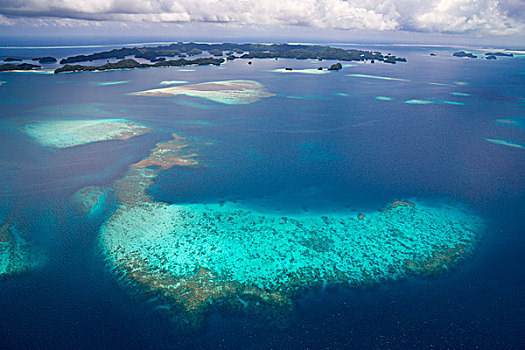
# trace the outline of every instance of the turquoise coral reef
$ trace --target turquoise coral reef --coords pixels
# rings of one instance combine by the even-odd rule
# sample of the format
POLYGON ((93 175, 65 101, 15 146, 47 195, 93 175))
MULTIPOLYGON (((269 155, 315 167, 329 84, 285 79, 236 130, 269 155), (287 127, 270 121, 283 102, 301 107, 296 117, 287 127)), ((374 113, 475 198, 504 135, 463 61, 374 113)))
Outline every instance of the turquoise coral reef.
POLYGON ((81 212, 88 214, 90 216, 96 215, 104 205, 106 198, 106 191, 98 186, 87 186, 77 191, 72 197, 73 201, 77 204, 81 212))
POLYGON ((183 95, 208 99, 217 102, 225 104, 247 104, 255 102, 261 98, 274 96, 274 94, 268 92, 264 86, 256 81, 246 80, 230 80, 226 81, 218 81, 195 84, 175 86, 176 87, 160 88, 133 93, 133 95, 146 96, 169 97, 183 95))
POLYGON ((67 120, 45 120, 27 124, 23 127, 23 131, 29 136, 33 138, 43 146, 57 148, 66 148, 95 142, 116 139, 124 140, 147 133, 150 129, 139 124, 125 119, 69 119, 67 120))
POLYGON ((199 166, 197 156, 187 139, 173 134, 173 140, 157 144, 148 157, 130 166, 128 173, 115 184, 120 207, 101 228, 100 243, 108 263, 128 281, 167 298, 185 312, 196 323, 210 306, 217 302, 241 305, 256 305, 274 312, 291 309, 293 305, 291 298, 295 292, 309 286, 325 283, 347 283, 359 285, 376 281, 397 279, 410 274, 431 274, 449 269, 470 253, 483 225, 480 219, 458 204, 429 206, 423 203, 395 201, 379 212, 356 215, 350 212, 342 212, 325 216, 307 215, 287 216, 258 212, 233 203, 175 205, 156 201, 146 192, 160 172, 174 166, 199 166))
POLYGON ((0 224, 0 277, 18 274, 25 272, 31 268, 36 266, 41 263, 43 256, 40 255, 26 243, 21 236, 21 232, 18 230, 16 222, 19 215, 19 208, 10 214, 5 221, 0 224))
POLYGON ((4 223, 0 225, 0 276, 9 275, 22 272, 26 270, 28 266, 27 262, 29 253, 26 246, 17 244, 13 236, 13 231, 14 227, 8 223, 4 223))
POLYGON ((525 146, 521 144, 506 140, 499 139, 485 138, 486 141, 497 144, 510 147, 522 149, 525 149, 525 146))

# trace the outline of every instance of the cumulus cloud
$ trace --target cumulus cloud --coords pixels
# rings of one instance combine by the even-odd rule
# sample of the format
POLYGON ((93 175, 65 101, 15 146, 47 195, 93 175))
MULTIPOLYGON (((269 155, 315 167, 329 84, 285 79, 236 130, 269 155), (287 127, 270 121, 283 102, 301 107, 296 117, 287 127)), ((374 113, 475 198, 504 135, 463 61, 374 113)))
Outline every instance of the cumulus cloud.
POLYGON ((39 18, 74 19, 87 21, 154 22, 194 22, 233 23, 243 25, 294 25, 336 29, 378 30, 401 30, 462 33, 467 32, 479 32, 493 34, 510 34, 521 33, 525 25, 525 6, 523 0, 334 0, 139 0, 0 0, 0 24, 18 18, 39 18))
POLYGON ((13 22, 11 21, 6 17, 2 15, 0 15, 0 26, 9 26, 13 25, 13 22))

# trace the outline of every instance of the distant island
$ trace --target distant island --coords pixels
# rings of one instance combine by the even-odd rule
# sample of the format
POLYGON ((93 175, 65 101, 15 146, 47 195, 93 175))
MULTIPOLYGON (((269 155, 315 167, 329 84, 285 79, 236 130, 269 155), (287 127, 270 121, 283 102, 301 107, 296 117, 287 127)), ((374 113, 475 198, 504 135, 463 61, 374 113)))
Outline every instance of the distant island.
POLYGON ((405 58, 395 56, 390 54, 384 55, 379 52, 366 51, 353 49, 347 50, 328 46, 312 45, 266 44, 236 44, 232 43, 214 44, 186 43, 179 42, 164 46, 115 49, 88 55, 79 55, 61 59, 60 64, 66 65, 55 70, 55 73, 86 71, 98 71, 114 69, 126 69, 156 67, 165 67, 195 65, 220 65, 226 60, 263 58, 316 59, 320 61, 324 59, 346 61, 375 61, 393 64, 400 62, 406 62, 405 58), (71 65, 72 63, 87 62, 103 59, 122 59, 114 63, 109 62, 101 66, 71 65), (188 59, 184 57, 200 55, 207 51, 212 57, 188 59), (152 64, 140 63, 128 57, 133 55, 135 59, 148 59, 152 64), (166 57, 177 57, 178 59, 167 60, 166 57))
POLYGON ((219 65, 224 62, 224 59, 206 58, 198 58, 193 60, 189 60, 181 58, 183 59, 171 60, 160 60, 153 64, 140 63, 132 59, 124 59, 114 63, 109 63, 99 66, 70 65, 68 64, 62 67, 58 68, 54 71, 57 75, 59 73, 70 72, 97 71, 124 69, 144 68, 153 67, 173 67, 193 65, 219 65))
MULTIPOLYGON (((79 72, 158 67, 175 67, 197 65, 219 65, 225 62, 240 59, 268 58, 275 59, 283 58, 294 59, 314 59, 318 60, 359 61, 381 62, 393 64, 400 62, 406 62, 406 58, 394 56, 390 54, 384 55, 380 52, 351 49, 347 50, 329 46, 315 45, 267 44, 239 44, 231 43, 215 44, 187 43, 179 42, 168 45, 127 48, 127 47, 85 55, 70 56, 59 61, 62 66, 55 69, 54 73, 79 72), (92 62, 96 60, 107 60, 107 63, 97 66, 74 63, 92 62), (185 58, 208 53, 210 57, 198 57, 191 59, 185 58), (135 59, 147 59, 151 63, 141 63, 135 59), (118 59, 118 62, 109 62, 110 59, 118 59)), ((5 63, 0 66, 0 72, 23 70, 37 70, 42 66, 26 63, 17 64, 5 63)), ((50 56, 33 58, 32 61, 37 61, 41 64, 57 63, 57 59, 50 56)), ((340 63, 330 65, 328 70, 338 70, 343 67, 340 63)), ((22 61, 17 58, 8 58, 3 61, 10 62, 22 61)), ((252 65, 252 60, 247 63, 252 65)))
POLYGON ((37 57, 32 59, 32 61, 37 61, 42 64, 47 64, 56 63, 57 61, 57 59, 53 57, 49 56, 45 56, 47 57, 37 57))
POLYGON ((33 70, 41 68, 41 66, 27 63, 15 64, 10 63, 0 64, 0 72, 10 71, 25 70, 33 70))
POLYGON ((389 63, 402 62, 406 62, 406 58, 400 58, 390 55, 383 55, 379 52, 365 51, 353 49, 347 50, 328 46, 312 45, 270 44, 246 44, 224 43, 220 44, 184 43, 180 42, 164 46, 148 47, 126 48, 116 49, 88 55, 81 55, 69 57, 61 60, 60 63, 65 64, 91 61, 101 59, 123 59, 129 56, 151 60, 161 57, 179 57, 194 56, 202 53, 206 51, 212 55, 218 57, 226 55, 228 59, 244 58, 248 59, 259 58, 284 58, 307 59, 327 59, 347 61, 356 61, 375 60, 389 63), (236 57, 235 54, 241 55, 236 57))
MULTIPOLYGON (((78 55, 65 58, 60 60, 61 67, 55 69, 55 73, 111 70, 156 67, 174 67, 194 65, 219 65, 225 62, 240 59, 277 59, 281 58, 292 59, 314 59, 320 61, 325 60, 382 62, 392 64, 399 62, 406 62, 405 58, 389 54, 384 55, 380 52, 351 49, 344 49, 319 45, 285 44, 250 44, 223 43, 219 44, 189 43, 178 42, 169 45, 136 47, 115 49, 86 55, 78 55), (98 66, 81 64, 76 63, 92 62, 96 60, 107 60, 107 63, 98 66), (186 58, 208 53, 209 57, 196 57, 192 59, 186 58), (141 63, 135 59, 147 59, 151 63, 141 63), (110 62, 109 59, 117 59, 117 62, 110 62)), ((0 71, 31 70, 41 69, 40 66, 27 63, 16 64, 10 63, 0 64, 0 71)), ((33 58, 32 61, 37 61, 41 64, 57 63, 57 59, 50 56, 33 58)), ((329 66, 328 70, 338 70, 342 68, 341 64, 336 63, 329 66)), ((3 61, 10 62, 22 61, 17 58, 8 58, 3 61)), ((252 60, 247 63, 252 65, 252 60)))
POLYGON ((470 53, 463 51, 453 52, 452 56, 457 57, 461 57, 461 58, 465 57, 470 58, 477 58, 477 56, 471 53, 470 53))
MULTIPOLYGON (((515 56, 511 53, 497 52, 489 52, 485 53, 485 59, 490 60, 496 60, 497 56, 504 57, 513 57, 515 56)), ((475 58, 479 57, 471 53, 463 51, 453 52, 452 56, 463 58, 464 57, 471 58, 475 58)))
POLYGON ((509 57, 513 57, 515 56, 511 53, 497 52, 489 52, 484 54, 487 56, 494 56, 509 57))

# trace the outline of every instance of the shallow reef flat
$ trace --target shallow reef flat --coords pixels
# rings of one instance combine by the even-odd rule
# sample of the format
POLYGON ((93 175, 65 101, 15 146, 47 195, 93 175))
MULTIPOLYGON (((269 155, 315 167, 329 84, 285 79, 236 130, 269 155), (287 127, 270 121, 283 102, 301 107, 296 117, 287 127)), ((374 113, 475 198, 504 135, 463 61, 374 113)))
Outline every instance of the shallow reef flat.
POLYGON ((39 254, 26 244, 16 226, 16 220, 19 212, 15 210, 5 221, 0 224, 0 277, 5 276, 20 274, 25 272, 31 268, 43 263, 43 256, 39 254))
POLYGON ((516 148, 523 149, 525 149, 525 146, 521 144, 516 143, 511 141, 506 140, 498 139, 485 138, 486 141, 500 145, 516 148))
POLYGON ((106 200, 106 192, 104 189, 97 186, 87 186, 77 191, 72 197, 73 202, 78 205, 80 211, 90 216, 96 215, 102 208, 106 200))
POLYGON ((432 274, 447 270, 471 253, 484 224, 481 219, 459 204, 431 206, 416 202, 394 201, 378 212, 356 215, 352 213, 342 212, 325 216, 306 215, 286 216, 258 212, 233 203, 174 205, 155 201, 145 192, 160 172, 173 166, 198 166, 197 156, 188 140, 174 134, 173 140, 157 144, 148 157, 132 165, 126 175, 115 184, 120 206, 102 227, 100 237, 101 247, 111 268, 119 273, 129 282, 165 297, 196 319, 217 301, 239 306, 255 305, 272 310, 290 310, 294 293, 298 290, 322 283, 348 283, 355 285, 401 278, 409 274, 432 274))
POLYGON ((496 119, 496 122, 500 124, 510 126, 522 128, 525 128, 525 119, 521 118, 505 118, 503 119, 496 119))
POLYGON ((369 279, 378 280, 401 277, 408 271, 418 273, 430 273, 452 266, 458 258, 469 251, 480 227, 480 221, 457 206, 430 207, 408 202, 396 202, 403 205, 392 205, 382 212, 368 214, 360 218, 353 216, 307 216, 287 217, 264 214, 225 205, 194 205, 180 206, 161 203, 143 203, 139 205, 122 207, 103 228, 105 246, 112 249, 117 261, 126 260, 128 255, 132 252, 148 263, 149 269, 157 269, 168 272, 176 276, 190 276, 201 267, 213 272, 226 281, 236 281, 250 287, 277 292, 283 292, 302 287, 312 282, 335 281, 362 283, 369 279))
POLYGON ((12 232, 13 228, 10 224, 5 224, 0 225, 0 276, 4 276, 24 272, 28 267, 29 253, 27 249, 27 246, 16 244, 12 232))
POLYGON ((183 95, 208 99, 217 102, 225 104, 247 104, 255 102, 261 98, 274 96, 274 94, 268 92, 264 86, 256 81, 246 80, 229 80, 227 81, 218 81, 178 86, 172 87, 155 89, 132 93, 132 95, 163 97, 171 97, 179 95, 183 95))
POLYGON ((46 120, 24 125, 23 130, 27 135, 33 138, 43 146, 57 148, 66 148, 95 142, 116 139, 124 140, 147 133, 150 129, 140 124, 124 119, 79 119, 75 120, 46 120))
POLYGON ((158 84, 163 85, 171 85, 180 84, 184 84, 188 83, 188 81, 182 80, 170 80, 172 81, 167 80, 166 81, 162 81, 158 84))
POLYGON ((407 82, 410 80, 405 79, 388 77, 382 76, 371 75, 365 74, 348 74, 346 75, 350 77, 365 78, 372 79, 383 80, 400 81, 407 82))
POLYGON ((383 96, 376 96, 375 99, 381 101, 393 101, 394 99, 395 98, 383 96))
POLYGON ((117 85, 126 84, 130 82, 131 81, 114 81, 112 82, 102 82, 95 84, 98 86, 106 86, 117 85))
POLYGON ((403 102, 406 104, 418 105, 435 104, 439 104, 458 105, 465 105, 465 103, 461 102, 445 100, 433 99, 428 100, 418 99, 410 99, 412 100, 407 100, 403 102))
POLYGON ((198 165, 197 155, 191 147, 187 139, 176 134, 172 134, 172 139, 164 142, 159 142, 150 152, 149 156, 136 163, 132 164, 125 176, 117 181, 115 185, 119 203, 148 203, 153 201, 146 192, 147 188, 152 185, 155 178, 161 171, 168 169, 174 166, 194 167, 198 165))

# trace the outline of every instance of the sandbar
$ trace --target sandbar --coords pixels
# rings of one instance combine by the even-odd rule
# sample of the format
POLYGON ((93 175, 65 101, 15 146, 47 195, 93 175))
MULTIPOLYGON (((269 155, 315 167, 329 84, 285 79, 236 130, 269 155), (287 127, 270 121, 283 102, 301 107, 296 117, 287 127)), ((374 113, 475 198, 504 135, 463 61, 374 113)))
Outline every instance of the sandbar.
POLYGON ((66 148, 96 142, 117 139, 123 140, 148 133, 150 129, 140 124, 124 119, 69 119, 65 120, 49 120, 39 121, 24 125, 23 130, 27 135, 35 139, 37 142, 46 147, 61 148, 66 148))
POLYGON ((500 145, 516 148, 523 149, 525 149, 525 146, 517 143, 505 140, 499 139, 497 139, 485 138, 486 141, 500 145))
POLYGON ((178 86, 172 87, 155 89, 132 93, 132 95, 162 97, 171 97, 179 95, 183 95, 208 99, 218 103, 229 104, 247 104, 255 102, 261 98, 274 96, 274 94, 268 92, 264 86, 256 81, 246 80, 229 80, 227 81, 218 81, 178 86))
POLYGON ((385 101, 391 101, 395 99, 391 97, 381 96, 376 96, 375 98, 376 100, 385 101))
POLYGON ((103 82, 95 84, 98 86, 106 86, 117 85, 129 83, 131 81, 114 81, 112 82, 103 82))
POLYGON ((158 84, 163 85, 169 85, 180 84, 184 84, 188 83, 188 81, 180 80, 175 80, 171 81, 162 81, 158 84))
POLYGON ((362 78, 376 79, 381 80, 400 81, 408 82, 410 80, 405 79, 388 77, 382 76, 371 75, 363 74, 347 74, 346 76, 362 78))

